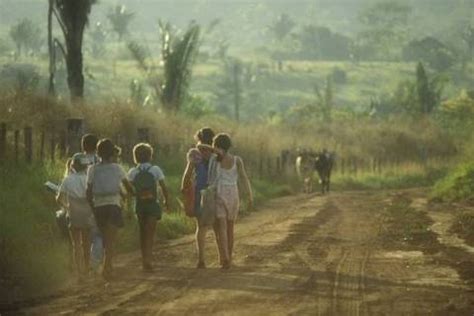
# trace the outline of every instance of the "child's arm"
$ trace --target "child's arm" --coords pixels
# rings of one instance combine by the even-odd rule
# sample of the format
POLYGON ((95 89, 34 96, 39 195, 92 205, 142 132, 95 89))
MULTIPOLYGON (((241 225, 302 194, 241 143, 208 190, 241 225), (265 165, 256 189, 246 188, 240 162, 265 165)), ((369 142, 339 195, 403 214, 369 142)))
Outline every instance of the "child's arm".
MULTIPOLYGON (((184 193, 184 189, 188 187, 189 187, 194 169, 195 167, 193 162, 188 161, 182 178, 181 185, 181 192, 184 193)), ((161 182, 160 185, 161 187, 161 182)))
POLYGON ((245 188, 247 192, 249 205, 248 206, 250 209, 253 208, 253 193, 250 181, 244 166, 243 160, 239 157, 237 157, 237 164, 239 173, 239 177, 241 178, 245 186, 245 188))
POLYGON ((86 193, 86 197, 89 204, 91 208, 94 208, 93 199, 92 183, 87 185, 86 193))
POLYGON ((61 207, 66 208, 67 208, 67 200, 65 192, 59 191, 56 197, 56 201, 61 207))
POLYGON ((129 195, 133 195, 135 194, 133 186, 130 181, 126 178, 125 177, 122 181, 122 183, 124 187, 129 195))
POLYGON ((170 212, 169 197, 168 190, 164 180, 160 180, 159 183, 162 193, 163 197, 163 201, 166 211, 170 212))

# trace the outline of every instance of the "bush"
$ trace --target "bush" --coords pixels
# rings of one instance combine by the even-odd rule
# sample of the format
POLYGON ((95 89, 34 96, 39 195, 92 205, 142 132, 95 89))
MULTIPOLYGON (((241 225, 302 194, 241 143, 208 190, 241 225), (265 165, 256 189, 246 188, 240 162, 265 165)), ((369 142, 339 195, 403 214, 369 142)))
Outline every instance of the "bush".
POLYGON ((461 164, 444 178, 435 184, 431 195, 433 199, 443 201, 449 201, 474 200, 474 163, 470 162, 461 164))

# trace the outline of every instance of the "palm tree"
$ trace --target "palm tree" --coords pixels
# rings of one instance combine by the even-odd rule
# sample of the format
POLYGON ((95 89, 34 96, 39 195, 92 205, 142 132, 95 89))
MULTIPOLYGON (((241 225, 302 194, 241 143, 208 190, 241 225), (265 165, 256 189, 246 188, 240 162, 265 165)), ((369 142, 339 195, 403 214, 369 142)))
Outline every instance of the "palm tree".
POLYGON ((188 89, 192 75, 192 67, 199 49, 200 39, 200 27, 196 23, 192 22, 182 36, 179 36, 170 23, 163 23, 161 20, 159 23, 161 39, 161 55, 164 72, 162 79, 156 74, 155 67, 149 65, 147 59, 147 54, 144 48, 136 42, 132 42, 128 44, 128 48, 139 65, 139 68, 145 72, 149 80, 149 84, 152 86, 164 109, 172 111, 179 111, 187 95, 188 89))
POLYGON ((82 99, 84 95, 83 57, 82 50, 83 38, 84 30, 87 24, 92 5, 98 0, 53 0, 53 12, 60 26, 64 36, 65 46, 58 43, 65 57, 68 76, 67 80, 72 100, 82 99))
POLYGON ((112 26, 112 28, 117 34, 120 42, 128 32, 128 28, 130 23, 135 16, 135 12, 129 12, 124 5, 117 5, 107 16, 112 26))

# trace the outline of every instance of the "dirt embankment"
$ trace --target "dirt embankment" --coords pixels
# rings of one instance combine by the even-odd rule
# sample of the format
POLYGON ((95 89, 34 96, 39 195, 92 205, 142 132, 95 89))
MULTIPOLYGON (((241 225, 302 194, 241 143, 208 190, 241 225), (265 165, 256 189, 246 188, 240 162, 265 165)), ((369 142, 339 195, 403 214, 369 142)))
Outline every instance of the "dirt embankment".
POLYGON ((237 227, 235 267, 224 273, 216 267, 215 248, 210 237, 208 256, 209 269, 196 271, 192 235, 168 244, 157 245, 155 252, 158 268, 154 274, 141 273, 138 253, 130 254, 118 258, 119 279, 109 283, 91 281, 52 298, 46 299, 36 306, 22 306, 20 312, 39 315, 63 314, 186 315, 397 315, 424 315, 429 314, 450 315, 471 315, 474 310, 474 294, 471 281, 474 254, 464 247, 461 240, 457 245, 444 242, 451 234, 444 228, 452 218, 438 210, 432 217, 422 191, 412 190, 399 192, 356 192, 334 193, 328 196, 290 197, 273 201, 260 211, 242 220, 237 227), (408 215, 414 224, 403 223, 408 215), (397 206, 404 216, 397 216, 397 206))

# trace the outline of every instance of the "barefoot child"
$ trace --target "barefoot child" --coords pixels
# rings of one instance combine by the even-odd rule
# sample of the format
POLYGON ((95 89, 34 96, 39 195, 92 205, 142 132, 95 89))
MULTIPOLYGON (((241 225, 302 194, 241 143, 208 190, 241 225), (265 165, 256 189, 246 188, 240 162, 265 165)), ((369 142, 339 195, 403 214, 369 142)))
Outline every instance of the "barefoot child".
POLYGON ((151 164, 153 153, 153 149, 149 144, 141 143, 135 146, 133 150, 134 160, 136 166, 129 171, 128 176, 129 181, 133 184, 135 191, 136 206, 135 204, 137 217, 139 222, 141 251, 142 255, 142 262, 143 270, 149 272, 153 271, 153 258, 152 253, 157 221, 161 219, 161 208, 158 199, 158 185, 163 195, 163 205, 168 210, 168 192, 164 181, 165 177, 160 167, 151 164))
POLYGON ((238 181, 242 180, 248 195, 248 208, 252 208, 253 204, 253 198, 251 186, 241 158, 228 153, 232 145, 230 135, 222 133, 216 136, 213 141, 213 146, 217 155, 216 180, 217 189, 216 210, 216 216, 218 221, 219 237, 218 241, 222 268, 227 269, 231 267, 234 238, 234 223, 237 218, 239 209, 239 199, 238 181))
POLYGON ((93 216, 91 208, 86 197, 86 172, 88 164, 87 158, 84 154, 78 153, 73 156, 71 166, 68 173, 60 186, 57 198, 58 203, 63 206, 67 213, 69 221, 69 230, 72 246, 74 262, 79 277, 88 273, 89 269, 91 240, 90 239, 91 229, 93 225, 93 216))
POLYGON ((92 206, 95 219, 103 238, 104 244, 104 261, 102 274, 105 279, 109 279, 112 273, 114 252, 117 230, 123 226, 123 222, 121 204, 121 186, 123 185, 130 195, 134 191, 126 176, 125 172, 121 166, 112 162, 115 152, 115 148, 110 139, 102 139, 97 146, 98 155, 101 159, 101 162, 90 167, 87 174, 87 197, 90 204, 92 206))
MULTIPOLYGON (((94 219, 93 228, 92 226, 91 235, 92 244, 91 247, 91 261, 92 267, 94 271, 98 271, 100 265, 103 259, 103 239, 94 219)), ((85 134, 81 140, 81 148, 83 153, 86 157, 88 161, 88 165, 91 166, 96 164, 100 162, 97 153, 97 147, 98 139, 95 135, 91 134, 85 134)))
POLYGON ((210 128, 206 127, 201 129, 195 134, 196 146, 188 151, 187 156, 187 164, 182 178, 181 189, 185 199, 189 199, 193 202, 191 206, 193 216, 196 217, 196 231, 195 235, 198 260, 196 267, 200 269, 205 268, 205 242, 208 229, 213 226, 217 242, 218 236, 217 224, 207 223, 203 220, 203 211, 200 206, 201 198, 201 190, 204 190, 208 184, 208 172, 209 160, 213 152, 212 147, 212 141, 215 135, 214 131, 210 128))

